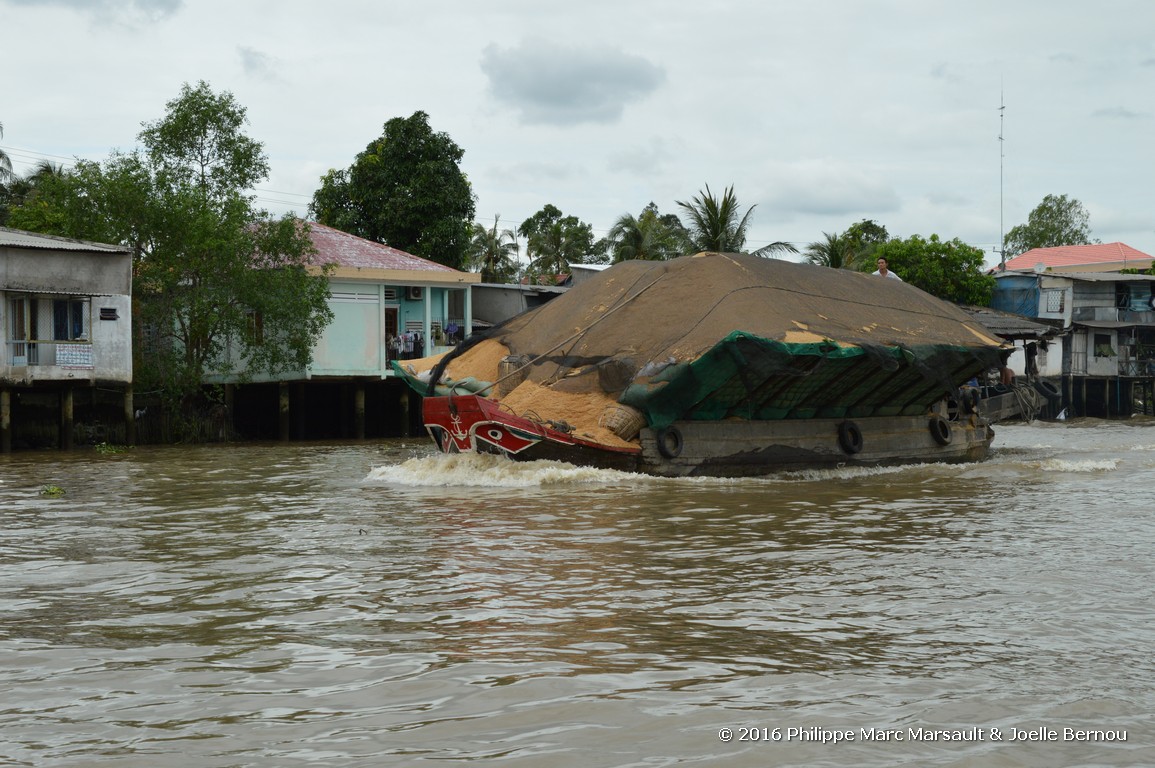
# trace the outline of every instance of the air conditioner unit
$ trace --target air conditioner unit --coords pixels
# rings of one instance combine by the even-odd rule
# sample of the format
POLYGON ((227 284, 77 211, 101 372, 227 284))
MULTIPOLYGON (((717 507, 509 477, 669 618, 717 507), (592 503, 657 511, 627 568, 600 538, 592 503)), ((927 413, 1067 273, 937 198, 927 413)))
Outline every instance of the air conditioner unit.
POLYGON ((423 297, 423 288, 419 286, 412 286, 407 288, 406 293, 407 300, 421 301, 423 297))

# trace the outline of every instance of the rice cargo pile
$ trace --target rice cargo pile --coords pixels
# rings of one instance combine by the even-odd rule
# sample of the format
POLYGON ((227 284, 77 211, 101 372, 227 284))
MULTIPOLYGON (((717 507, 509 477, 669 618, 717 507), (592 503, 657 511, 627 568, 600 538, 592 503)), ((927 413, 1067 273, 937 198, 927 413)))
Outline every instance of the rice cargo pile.
POLYGON ((669 382, 669 370, 697 360, 736 332, 781 344, 825 344, 831 347, 972 347, 988 356, 1001 342, 962 310, 903 283, 865 274, 737 254, 700 254, 665 262, 629 261, 615 265, 544 305, 513 318, 445 355, 402 362, 405 371, 418 380, 437 384, 439 393, 472 391, 499 401, 514 414, 570 424, 576 434, 610 445, 629 444, 605 426, 606 414, 625 397, 637 406, 639 393, 658 392, 669 382))

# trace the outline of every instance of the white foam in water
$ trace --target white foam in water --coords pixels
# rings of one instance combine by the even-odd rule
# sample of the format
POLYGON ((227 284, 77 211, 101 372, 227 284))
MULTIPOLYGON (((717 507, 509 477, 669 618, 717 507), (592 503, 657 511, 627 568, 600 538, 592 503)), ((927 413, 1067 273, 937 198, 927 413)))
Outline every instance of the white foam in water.
POLYGON ((763 483, 792 483, 823 482, 904 472, 923 465, 880 467, 845 467, 783 472, 760 477, 735 478, 705 477, 664 478, 643 474, 578 466, 556 461, 516 461, 490 454, 461 453, 457 454, 436 454, 410 459, 398 464, 375 467, 365 480, 414 487, 460 487, 523 488, 565 485, 607 485, 649 483, 689 483, 697 485, 723 485, 763 483))
POLYGON ((613 484, 655 480, 647 476, 617 471, 576 466, 561 462, 549 461, 518 462, 499 456, 487 454, 463 453, 459 454, 440 454, 410 459, 400 464, 375 467, 366 480, 418 487, 474 486, 515 488, 570 484, 613 484))
POLYGON ((1048 459, 1037 463, 1039 468, 1046 471, 1065 472, 1097 472, 1112 471, 1116 469, 1118 463, 1115 459, 1092 460, 1081 460, 1075 461, 1059 459, 1048 459))

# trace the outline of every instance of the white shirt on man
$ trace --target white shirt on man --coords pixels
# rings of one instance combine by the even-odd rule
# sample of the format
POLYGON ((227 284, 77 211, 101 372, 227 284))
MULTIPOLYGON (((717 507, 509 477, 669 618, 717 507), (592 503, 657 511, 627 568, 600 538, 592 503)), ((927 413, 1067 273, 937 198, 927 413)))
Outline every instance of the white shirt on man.
POLYGON ((899 280, 901 282, 901 278, 897 274, 890 270, 887 270, 886 274, 882 275, 881 271, 877 270, 872 275, 878 276, 882 276, 899 280))

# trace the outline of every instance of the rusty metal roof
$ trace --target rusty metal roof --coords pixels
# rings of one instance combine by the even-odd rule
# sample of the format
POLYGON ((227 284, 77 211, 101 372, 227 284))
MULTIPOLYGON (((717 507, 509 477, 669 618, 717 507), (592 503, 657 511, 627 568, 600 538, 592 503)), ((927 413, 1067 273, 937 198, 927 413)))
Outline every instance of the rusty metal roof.
POLYGON ((459 271, 433 261, 314 222, 309 222, 310 236, 319 253, 315 261, 322 264, 335 264, 342 267, 459 273, 459 271))

